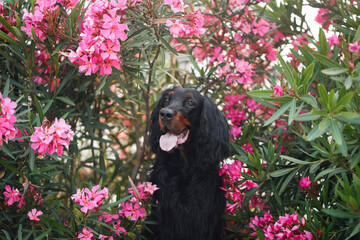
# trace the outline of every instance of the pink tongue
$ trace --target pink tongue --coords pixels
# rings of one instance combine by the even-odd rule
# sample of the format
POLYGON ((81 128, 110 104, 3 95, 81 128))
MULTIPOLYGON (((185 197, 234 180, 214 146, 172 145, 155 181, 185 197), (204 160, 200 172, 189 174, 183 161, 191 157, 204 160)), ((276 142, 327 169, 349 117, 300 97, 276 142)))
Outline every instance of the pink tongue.
POLYGON ((168 152, 170 151, 180 144, 181 144, 185 143, 188 137, 189 131, 186 132, 179 135, 175 135, 170 133, 166 133, 166 134, 161 136, 159 141, 161 149, 164 151, 168 152))

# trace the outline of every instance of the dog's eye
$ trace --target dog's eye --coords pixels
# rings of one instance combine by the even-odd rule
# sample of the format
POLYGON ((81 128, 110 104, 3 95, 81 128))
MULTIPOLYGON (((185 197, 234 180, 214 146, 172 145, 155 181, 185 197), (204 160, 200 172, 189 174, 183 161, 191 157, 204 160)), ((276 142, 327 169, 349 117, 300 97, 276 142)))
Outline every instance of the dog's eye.
POLYGON ((188 100, 190 101, 187 101, 187 105, 191 107, 195 105, 194 104, 192 100, 188 100))
POLYGON ((167 96, 164 100, 164 104, 168 104, 169 102, 169 98, 167 96))

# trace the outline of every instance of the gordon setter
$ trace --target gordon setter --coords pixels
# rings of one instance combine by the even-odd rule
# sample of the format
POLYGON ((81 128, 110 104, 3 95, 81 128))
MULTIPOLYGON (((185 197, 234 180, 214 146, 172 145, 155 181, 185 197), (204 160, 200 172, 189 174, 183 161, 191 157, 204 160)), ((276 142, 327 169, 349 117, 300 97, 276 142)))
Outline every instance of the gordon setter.
POLYGON ((225 208, 225 200, 224 193, 221 189, 223 182, 219 175, 220 162, 230 155, 229 140, 229 128, 225 117, 211 100, 194 89, 189 89, 176 87, 164 91, 158 103, 151 116, 150 139, 150 148, 157 155, 150 174, 150 180, 160 188, 154 194, 154 209, 152 218, 159 224, 150 226, 150 236, 146 234, 149 240, 219 240, 223 231, 223 225, 222 214, 225 208))

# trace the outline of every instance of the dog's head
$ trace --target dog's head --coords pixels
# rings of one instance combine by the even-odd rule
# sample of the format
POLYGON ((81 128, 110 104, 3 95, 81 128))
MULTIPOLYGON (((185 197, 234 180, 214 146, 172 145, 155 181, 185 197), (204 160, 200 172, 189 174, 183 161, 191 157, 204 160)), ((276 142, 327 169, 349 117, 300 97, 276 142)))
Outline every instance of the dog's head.
POLYGON ((204 159, 220 161, 229 155, 229 130, 227 122, 223 114, 219 111, 214 103, 207 97, 202 95, 197 91, 193 89, 179 88, 175 87, 164 91, 157 105, 151 115, 150 144, 153 152, 157 153, 160 151, 170 152, 180 146, 185 146, 191 139, 191 143, 196 150, 196 156, 204 159))

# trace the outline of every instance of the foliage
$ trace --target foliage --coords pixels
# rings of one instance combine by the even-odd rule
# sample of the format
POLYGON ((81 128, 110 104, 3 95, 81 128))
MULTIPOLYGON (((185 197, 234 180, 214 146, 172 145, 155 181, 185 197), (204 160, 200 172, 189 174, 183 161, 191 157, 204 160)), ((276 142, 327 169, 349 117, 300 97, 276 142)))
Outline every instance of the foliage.
POLYGON ((173 84, 196 88, 216 101, 231 124, 233 157, 223 164, 220 174, 224 177, 228 209, 224 217, 227 221, 226 239, 283 239, 295 237, 302 239, 350 239, 359 237, 360 200, 359 133, 359 49, 360 33, 357 1, 308 1, 309 5, 320 10, 315 20, 323 25, 317 36, 313 36, 304 15, 305 2, 296 0, 272 1, 247 0, 195 1, 169 0, 160 1, 136 0, 106 0, 86 1, 82 0, 22 1, 8 0, 0 2, 0 148, 0 181, 1 239, 36 239, 51 238, 109 239, 113 238, 140 239, 151 196, 156 187, 149 183, 133 185, 135 181, 144 182, 153 157, 148 148, 149 115, 163 88, 173 84), (285 57, 289 45, 291 52, 285 57))

